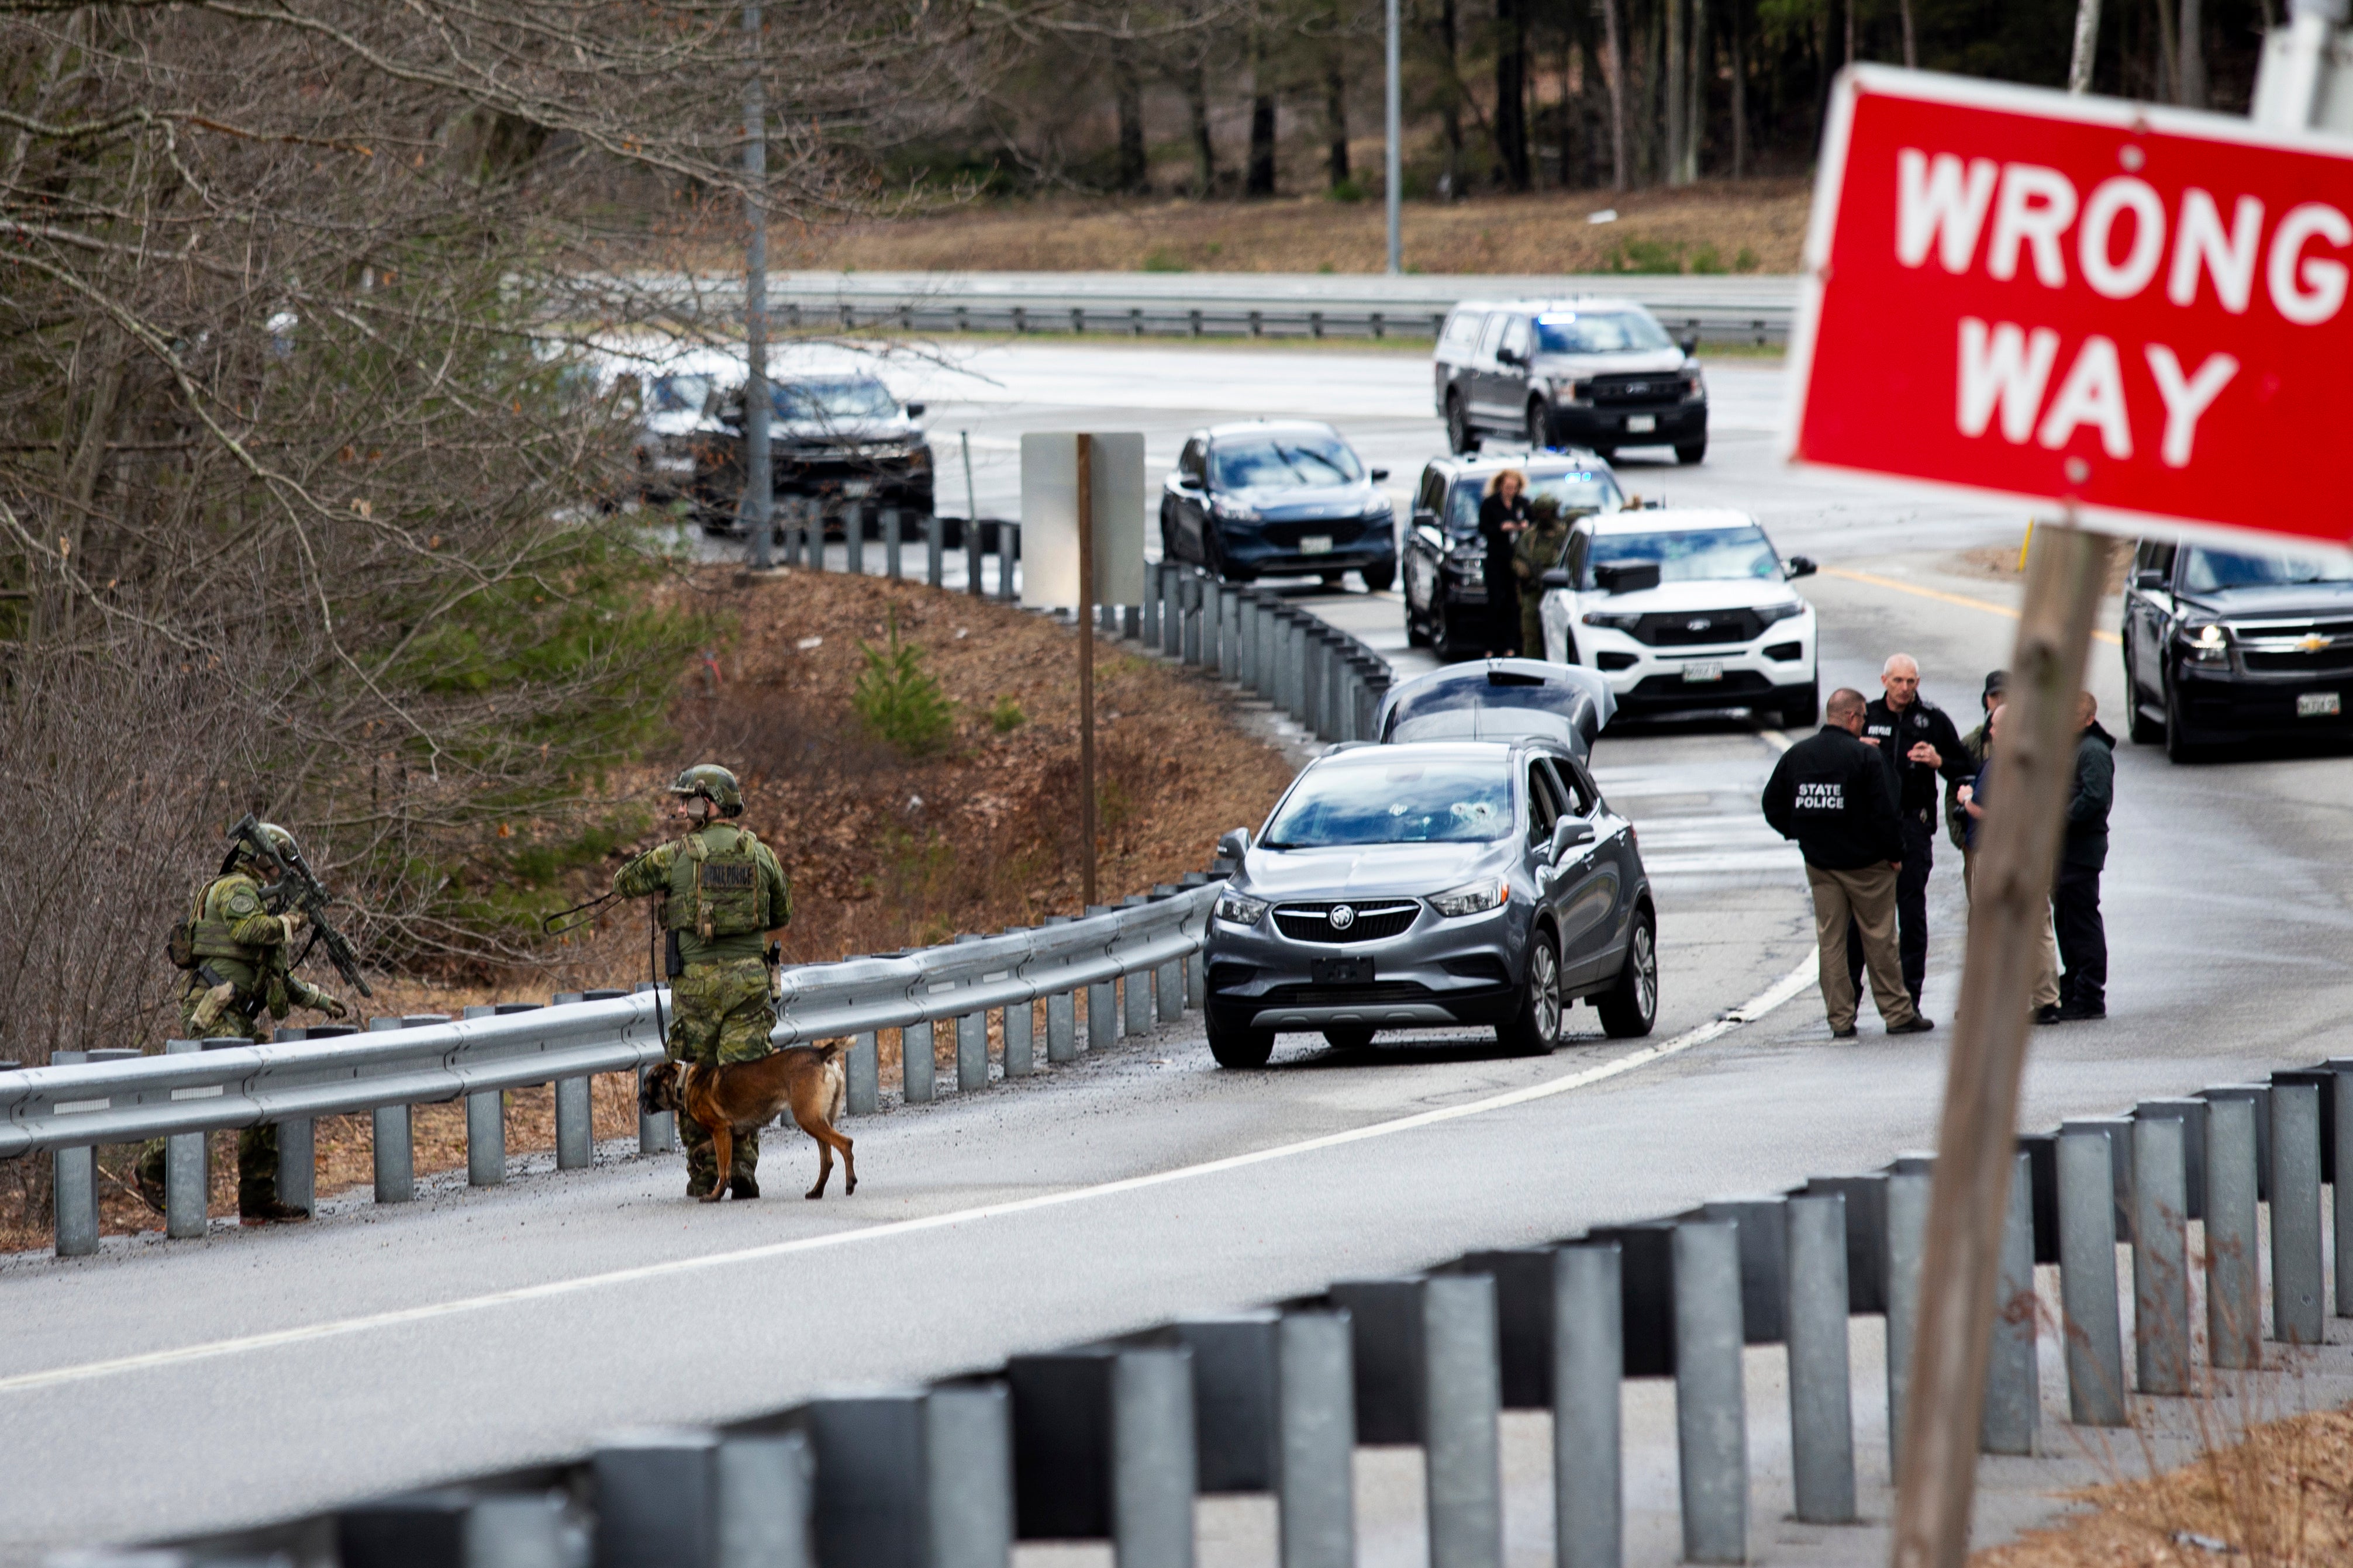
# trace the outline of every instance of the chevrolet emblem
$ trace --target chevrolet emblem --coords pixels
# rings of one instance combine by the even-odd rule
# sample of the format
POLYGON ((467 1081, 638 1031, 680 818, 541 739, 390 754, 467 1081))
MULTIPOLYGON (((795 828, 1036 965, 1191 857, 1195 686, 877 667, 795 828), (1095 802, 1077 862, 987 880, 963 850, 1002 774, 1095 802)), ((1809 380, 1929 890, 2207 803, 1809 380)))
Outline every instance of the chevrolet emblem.
POLYGON ((2326 649, 2332 646, 2335 638, 2314 633, 2298 639, 2295 647, 2307 653, 2316 653, 2326 649))

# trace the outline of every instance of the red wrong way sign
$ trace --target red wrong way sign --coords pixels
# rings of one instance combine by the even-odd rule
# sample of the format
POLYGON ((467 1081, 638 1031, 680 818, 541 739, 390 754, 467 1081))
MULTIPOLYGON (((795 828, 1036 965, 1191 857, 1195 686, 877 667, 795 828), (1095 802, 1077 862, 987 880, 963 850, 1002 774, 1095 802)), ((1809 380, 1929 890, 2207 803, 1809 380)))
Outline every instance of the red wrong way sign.
POLYGON ((1795 459, 1995 492, 2031 505, 2060 502, 2126 532, 2155 522, 2214 524, 2348 544, 2353 531, 2353 149, 2224 117, 1889 68, 1863 67, 1843 72, 1833 100, 1807 246, 1807 283, 1791 353, 1796 392, 1788 450, 1795 459))

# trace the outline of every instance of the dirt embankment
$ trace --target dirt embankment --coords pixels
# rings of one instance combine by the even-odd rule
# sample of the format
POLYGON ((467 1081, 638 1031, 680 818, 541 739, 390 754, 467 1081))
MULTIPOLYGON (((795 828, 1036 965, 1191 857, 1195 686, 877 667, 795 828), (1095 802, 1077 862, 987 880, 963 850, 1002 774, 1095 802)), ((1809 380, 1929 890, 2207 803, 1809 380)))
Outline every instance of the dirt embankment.
MULTIPOLYGON (((1377 200, 1345 204, 1320 195, 1250 202, 1045 198, 972 205, 946 213, 803 231, 782 266, 874 270, 1111 270, 1377 273, 1386 264, 1385 217, 1377 200)), ((1802 179, 1761 179, 1621 194, 1600 191, 1481 197, 1455 203, 1409 202, 1402 210, 1403 254, 1409 270, 1432 273, 1725 272, 1788 273, 1797 271, 1810 193, 1802 179), (1612 222, 1592 223, 1591 214, 1615 210, 1612 222)))
MULTIPOLYGON (((735 587, 733 569, 712 568, 686 588, 733 626, 729 638, 683 676, 673 712, 674 745, 614 773, 616 790, 649 825, 641 840, 580 878, 571 897, 593 897, 630 853, 658 841, 664 785, 682 765, 709 759, 734 768, 746 787, 745 823, 776 850, 792 883, 796 911, 786 939, 787 961, 805 963, 934 942, 1081 910, 1075 634, 1066 626, 1003 605, 879 579, 791 571, 751 587, 735 587), (936 751, 916 757, 873 737, 852 706, 867 648, 887 650, 892 622, 949 706, 948 732, 936 751)), ((1233 723, 1229 697, 1210 679, 1138 656, 1128 644, 1098 643, 1099 897, 1111 901, 1206 868, 1220 832, 1260 822, 1294 771, 1280 753, 1233 723)), ((461 985, 388 977, 362 1009, 373 1015, 456 1014, 466 1005, 644 980, 650 971, 645 905, 617 906, 552 954, 547 968, 461 985)), ((316 1124, 322 1195, 372 1181, 371 1119, 336 1116, 316 1124)), ((132 1148, 101 1150, 101 1223, 110 1235, 161 1228, 131 1185, 132 1148)), ((466 1162, 463 1106, 418 1107, 414 1124, 418 1173, 459 1169, 466 1162)), ((508 1096, 507 1141, 511 1154, 554 1149, 553 1090, 542 1087, 508 1096)), ((599 1140, 635 1131, 634 1093, 628 1079, 609 1075, 596 1081, 595 1122, 599 1140)), ((216 1134, 212 1157, 212 1212, 235 1213, 234 1135, 216 1134)), ((0 1250, 47 1246, 46 1215, 0 1224, 0 1250)), ((896 1076, 897 1040, 881 1042, 886 1079, 896 1076)))

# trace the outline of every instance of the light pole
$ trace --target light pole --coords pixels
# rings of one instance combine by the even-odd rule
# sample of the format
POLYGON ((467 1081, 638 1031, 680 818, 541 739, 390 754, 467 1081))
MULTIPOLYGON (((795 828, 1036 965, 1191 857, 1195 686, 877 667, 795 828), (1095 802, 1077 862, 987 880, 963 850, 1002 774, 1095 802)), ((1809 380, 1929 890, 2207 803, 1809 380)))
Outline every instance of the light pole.
POLYGON ((1401 163, 1400 132, 1401 109, 1399 24, 1399 0, 1386 0, 1385 163, 1385 196, 1387 236, 1387 273, 1393 276, 1401 274, 1401 163))
POLYGON ((765 572, 773 564, 773 477, 770 443, 770 390, 766 372, 766 216, 765 197, 765 100, 761 71, 761 5, 748 2, 744 8, 744 26, 752 64, 744 98, 747 245, 745 308, 747 376, 744 409, 744 470, 741 513, 751 538, 751 567, 765 572))

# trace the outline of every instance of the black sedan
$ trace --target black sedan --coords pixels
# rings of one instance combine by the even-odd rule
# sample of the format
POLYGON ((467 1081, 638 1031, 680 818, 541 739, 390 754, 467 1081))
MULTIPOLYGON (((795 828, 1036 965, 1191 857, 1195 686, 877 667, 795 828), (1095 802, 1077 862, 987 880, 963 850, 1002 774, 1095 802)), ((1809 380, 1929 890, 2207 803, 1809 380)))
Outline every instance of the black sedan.
POLYGON ((1346 572, 1356 570, 1370 591, 1384 592, 1396 581, 1398 559, 1393 507, 1377 486, 1388 470, 1366 468, 1345 440, 1330 426, 1315 422, 1257 420, 1210 426, 1190 436, 1164 487, 1159 520, 1164 560, 1197 563, 1224 581, 1243 582, 1264 576, 1314 575, 1336 588, 1346 572))
POLYGON ((2262 736, 2353 737, 2348 697, 2353 694, 2353 568, 2345 560, 2239 552, 2202 546, 2144 541, 2137 552, 2126 595, 2123 648, 2131 739, 2139 743, 2163 742, 2171 760, 2187 761, 2211 745, 2262 736))

